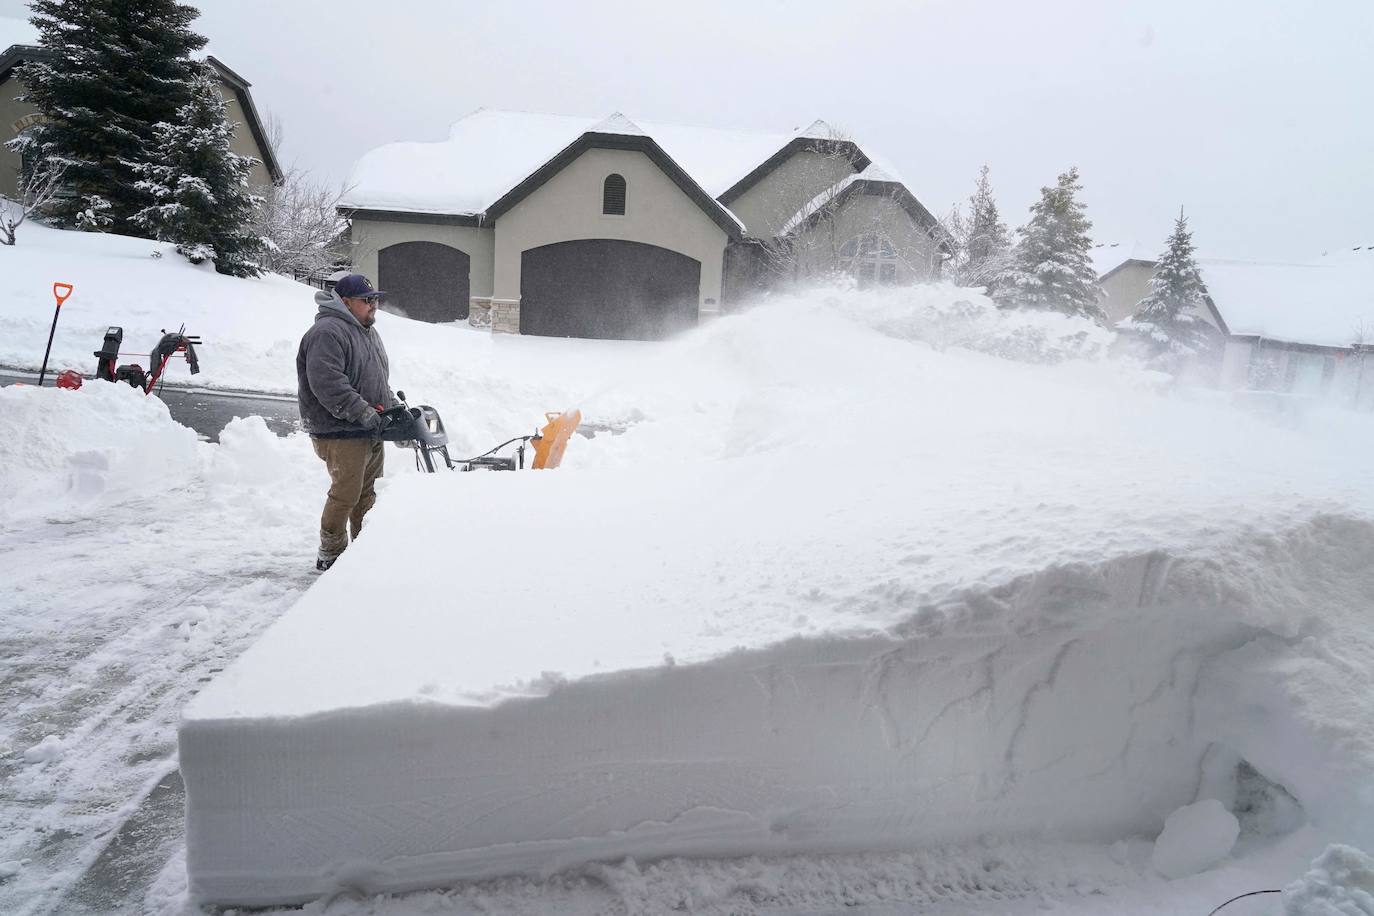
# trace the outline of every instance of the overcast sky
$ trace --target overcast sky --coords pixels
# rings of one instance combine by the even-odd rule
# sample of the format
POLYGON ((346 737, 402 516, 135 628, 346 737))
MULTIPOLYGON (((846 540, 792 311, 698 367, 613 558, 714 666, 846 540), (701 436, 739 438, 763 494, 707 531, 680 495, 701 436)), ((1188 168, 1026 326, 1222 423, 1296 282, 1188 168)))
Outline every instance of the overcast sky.
MULTIPOLYGON (((593 116, 619 110, 634 118, 727 127, 789 129, 824 117, 894 164, 917 197, 938 215, 968 196, 980 165, 987 162, 1006 222, 1019 226, 1039 189, 1071 164, 1079 166, 1097 241, 1163 242, 1180 205, 1185 207, 1202 254, 1281 259, 1374 241, 1374 0, 1151 0, 935 0, 885 3, 836 0, 651 2, 414 0, 202 0, 197 25, 219 57, 250 81, 258 107, 281 118, 286 136, 281 159, 340 182, 365 150, 392 140, 441 140, 449 123, 481 105, 593 116)), ((0 15, 27 16, 23 0, 0 0, 0 15)))

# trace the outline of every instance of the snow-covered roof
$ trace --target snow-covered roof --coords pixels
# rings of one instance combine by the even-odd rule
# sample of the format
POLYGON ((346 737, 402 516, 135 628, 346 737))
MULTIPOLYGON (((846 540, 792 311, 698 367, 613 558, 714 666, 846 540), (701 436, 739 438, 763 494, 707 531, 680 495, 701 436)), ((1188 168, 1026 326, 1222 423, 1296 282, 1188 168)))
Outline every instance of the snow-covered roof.
POLYGON ((1374 251, 1367 257, 1321 259, 1305 263, 1268 263, 1210 259, 1199 259, 1199 268, 1210 295, 1233 335, 1255 335, 1289 342, 1346 348, 1359 341, 1374 344, 1374 251))
POLYGON ((1096 272, 1099 278, 1129 260, 1141 260, 1153 262, 1161 255, 1166 246, 1162 242, 1153 246, 1136 241, 1125 241, 1121 242, 1101 243, 1093 246, 1089 254, 1096 272))
POLYGON ((365 154, 353 169, 343 207, 454 215, 478 215, 587 131, 652 138, 710 197, 717 198, 794 139, 826 139, 834 133, 822 120, 795 131, 760 132, 702 127, 632 119, 618 112, 607 117, 595 118, 480 108, 454 124, 447 140, 427 143, 403 142, 384 145, 365 154))
POLYGON ((38 32, 26 19, 9 17, 0 17, 0 53, 15 45, 36 45, 40 42, 38 32))

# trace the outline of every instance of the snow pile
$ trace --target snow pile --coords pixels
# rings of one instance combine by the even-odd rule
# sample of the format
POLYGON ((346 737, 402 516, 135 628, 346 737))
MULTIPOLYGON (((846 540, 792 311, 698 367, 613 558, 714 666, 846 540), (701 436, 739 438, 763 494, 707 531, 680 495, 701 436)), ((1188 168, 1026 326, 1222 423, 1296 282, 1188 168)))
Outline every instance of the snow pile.
POLYGON ((1374 860, 1362 851, 1345 845, 1334 844, 1312 863, 1311 869, 1299 880, 1290 885, 1284 890, 1282 899, 1286 916, 1374 916, 1374 860))
POLYGON ((6 470, 0 478, 0 522, 37 514, 61 517, 64 513, 90 514, 100 505, 133 495, 154 495, 159 489, 183 486, 198 469, 197 434, 171 420, 163 403, 126 385, 91 383, 78 390, 13 385, 0 389, 0 463, 6 470))
POLYGON ((1194 804, 1179 808, 1166 818, 1163 831, 1155 842, 1151 857, 1151 867, 1166 878, 1175 879, 1197 874, 1224 860, 1231 852, 1240 833, 1240 824, 1236 817, 1215 799, 1205 799, 1194 804))
POLYGON ((945 283, 902 288, 881 288, 860 294, 852 289, 838 289, 827 298, 834 307, 885 334, 907 340, 922 341, 939 350, 959 347, 1019 361, 1044 363, 1104 358, 1114 336, 1095 322, 1058 313, 1000 309, 980 290, 961 288, 945 283))
POLYGON ((66 749, 63 742, 57 735, 48 735, 38 744, 25 750, 23 754, 24 761, 30 764, 43 763, 60 758, 66 749))
POLYGON ((932 346, 920 296, 938 313, 950 289, 870 301, 855 291, 779 299, 665 345, 619 350, 573 402, 624 431, 575 442, 557 473, 415 476, 392 481, 359 542, 268 633, 187 707, 179 741, 188 797, 188 867, 193 897, 248 904, 308 899, 341 888, 386 891, 615 859, 903 849, 969 841, 986 834, 1104 841, 1159 833, 1169 815, 1222 783, 1199 775, 1228 767, 1236 806, 1243 764, 1321 823, 1360 835, 1374 804, 1357 793, 1372 771, 1369 667, 1345 662, 1374 644, 1364 618, 1374 585, 1374 473, 1363 458, 1374 442, 1366 417, 1334 417, 1329 428, 1278 429, 1229 410, 1149 395, 1138 373, 1053 342, 1044 365, 1009 363, 957 343, 932 346), (1275 677, 1281 663, 1302 677, 1275 677), (1323 761, 1315 780, 1301 767, 1323 761))

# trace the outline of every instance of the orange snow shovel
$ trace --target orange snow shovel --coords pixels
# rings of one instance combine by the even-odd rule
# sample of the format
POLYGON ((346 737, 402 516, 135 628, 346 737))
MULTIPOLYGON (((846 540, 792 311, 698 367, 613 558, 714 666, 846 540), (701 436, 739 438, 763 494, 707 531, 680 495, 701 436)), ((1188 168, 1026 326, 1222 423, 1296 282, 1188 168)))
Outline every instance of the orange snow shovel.
POLYGON ((40 372, 38 386, 42 387, 44 378, 61 306, 72 293, 74 288, 70 283, 54 282, 52 287, 56 302, 55 312, 40 372))

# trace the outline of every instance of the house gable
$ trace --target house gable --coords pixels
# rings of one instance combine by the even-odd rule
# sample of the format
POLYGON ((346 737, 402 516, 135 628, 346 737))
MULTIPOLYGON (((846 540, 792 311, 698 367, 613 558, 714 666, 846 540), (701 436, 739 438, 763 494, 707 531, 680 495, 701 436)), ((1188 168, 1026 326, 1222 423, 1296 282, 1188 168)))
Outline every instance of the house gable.
POLYGON ((870 165, 870 160, 854 142, 847 140, 829 140, 821 138, 800 136, 794 138, 719 196, 720 202, 729 206, 759 184, 800 153, 806 152, 829 159, 840 159, 849 164, 850 171, 861 172, 870 165))
POLYGON ((742 232, 740 225, 718 202, 712 199, 650 136, 587 131, 488 207, 483 216, 484 222, 496 222, 507 212, 523 201, 589 150, 620 150, 640 153, 654 163, 663 174, 714 223, 731 238, 738 238, 742 232))
MULTIPOLYGON (((249 155, 261 161, 269 179, 274 183, 280 183, 284 176, 250 93, 250 83, 214 56, 207 56, 206 61, 214 70, 222 87, 228 87, 240 112, 240 122, 248 126, 254 145, 250 147, 239 132, 235 132, 235 151, 241 155, 249 155)), ((231 120, 234 120, 231 105, 231 120)))
POLYGON ((860 179, 847 182, 838 192, 804 216, 793 220, 786 232, 790 247, 803 275, 821 274, 839 265, 853 274, 860 283, 873 282, 904 285, 929 279, 937 274, 949 245, 935 220, 899 182, 860 179))
POLYGON ((752 173, 746 187, 741 183, 721 198, 745 225, 747 236, 770 240, 780 235, 791 218, 817 196, 855 175, 860 164, 869 162, 852 143, 833 145, 826 150, 816 146, 817 141, 795 141, 786 148, 791 151, 783 158, 774 157, 765 172, 761 166, 752 173))

